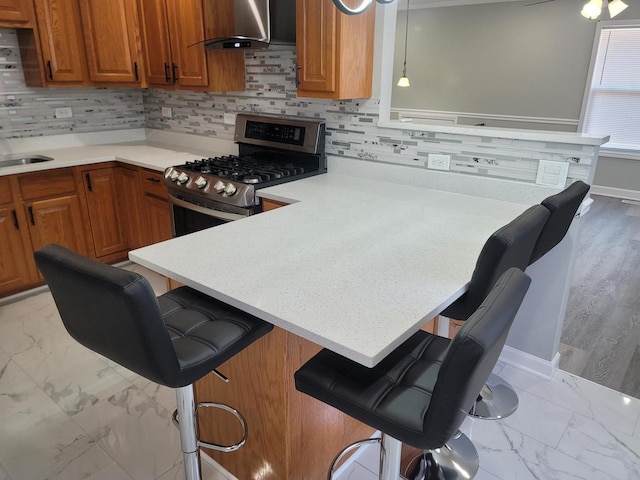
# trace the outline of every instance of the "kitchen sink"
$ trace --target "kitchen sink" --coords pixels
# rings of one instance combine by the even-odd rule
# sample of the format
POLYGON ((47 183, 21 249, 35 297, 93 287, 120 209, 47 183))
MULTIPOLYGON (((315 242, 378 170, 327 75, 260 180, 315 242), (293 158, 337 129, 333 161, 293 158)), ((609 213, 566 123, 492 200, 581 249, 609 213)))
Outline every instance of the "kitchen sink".
POLYGON ((16 156, 10 157, 0 158, 0 168, 4 167, 21 165, 25 165, 50 161, 54 160, 53 158, 41 155, 35 155, 31 156, 16 156))

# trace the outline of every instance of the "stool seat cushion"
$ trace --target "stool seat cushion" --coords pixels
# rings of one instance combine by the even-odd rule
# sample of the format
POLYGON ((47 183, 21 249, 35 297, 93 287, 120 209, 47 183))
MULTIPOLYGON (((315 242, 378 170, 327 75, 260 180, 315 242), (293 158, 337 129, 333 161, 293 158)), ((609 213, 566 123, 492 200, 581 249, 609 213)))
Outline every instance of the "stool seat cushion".
POLYGON ((226 361, 271 330, 273 326, 229 305, 212 298, 188 287, 181 287, 158 297, 161 313, 173 345, 180 366, 182 382, 192 383, 226 361))

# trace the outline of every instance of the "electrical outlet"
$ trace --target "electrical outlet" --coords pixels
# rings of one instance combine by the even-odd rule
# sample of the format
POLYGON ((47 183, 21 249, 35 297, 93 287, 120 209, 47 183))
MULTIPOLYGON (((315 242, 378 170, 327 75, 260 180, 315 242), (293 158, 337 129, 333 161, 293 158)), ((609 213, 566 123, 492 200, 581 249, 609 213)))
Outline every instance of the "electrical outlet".
POLYGON ((172 118, 172 109, 169 107, 162 107, 161 112, 162 110, 162 117, 165 118, 172 118))
POLYGON ((442 154, 428 154, 428 158, 427 167, 431 169, 441 170, 448 171, 450 170, 450 160, 451 156, 442 154))
POLYGON ((58 107, 60 108, 55 108, 55 117, 59 119, 68 118, 72 118, 73 116, 72 108, 70 107, 58 107))
POLYGON ((235 125, 236 121, 236 114, 234 113, 224 113, 224 117, 223 120, 224 124, 233 125, 235 125))
POLYGON ((567 180, 569 165, 567 162, 560 162, 544 160, 539 160, 538 169, 536 179, 536 184, 560 188, 564 188, 567 180))

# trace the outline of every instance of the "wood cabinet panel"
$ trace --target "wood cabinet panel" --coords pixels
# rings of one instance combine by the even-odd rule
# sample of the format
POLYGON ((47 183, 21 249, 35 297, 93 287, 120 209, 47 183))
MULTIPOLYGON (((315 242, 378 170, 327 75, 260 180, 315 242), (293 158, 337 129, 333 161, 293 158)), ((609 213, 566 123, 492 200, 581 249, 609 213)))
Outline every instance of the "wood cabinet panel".
POLYGON ((86 51, 90 77, 92 81, 100 83, 110 83, 136 85, 144 85, 142 78, 143 72, 140 55, 141 47, 140 42, 137 6, 134 0, 104 0, 100 1, 86 0, 79 0, 82 22, 85 33, 86 51))
POLYGON ((127 250, 128 244, 124 219, 124 208, 121 201, 121 180, 120 175, 121 171, 119 167, 111 167, 109 168, 95 169, 88 171, 83 171, 84 185, 90 219, 94 250, 96 258, 127 250))
POLYGON ((298 96, 336 99, 369 98, 372 92, 373 48, 375 29, 375 1, 364 13, 357 15, 347 15, 340 12, 330 0, 296 0, 296 23, 298 70, 298 96))
POLYGON ((125 232, 128 240, 128 248, 131 249, 139 248, 146 245, 146 232, 144 226, 145 213, 143 207, 143 193, 141 189, 138 168, 123 167, 121 169, 121 180, 122 184, 121 191, 124 197, 123 214, 123 220, 125 232))
POLYGON ((166 0, 167 9, 172 43, 172 57, 173 63, 172 67, 175 72, 174 81, 181 86, 193 86, 204 87, 208 85, 206 50, 203 44, 188 48, 192 45, 205 39, 204 33, 202 0, 166 0))
POLYGON ((49 197, 53 195, 58 195, 76 193, 76 187, 72 170, 68 168, 48 170, 45 172, 36 172, 19 175, 18 180, 21 195, 23 200, 32 200, 38 198, 49 197))
POLYGON ((144 201, 146 206, 148 225, 148 232, 147 243, 150 244, 156 243, 170 239, 173 235, 173 226, 170 205, 168 201, 149 195, 145 195, 144 201))
POLYGON ((147 81, 151 85, 173 85, 171 48, 169 34, 169 30, 165 0, 140 0, 141 26, 146 60, 145 64, 147 81))
POLYGON ((12 206, 0 206, 0 237, 2 240, 2 248, 0 248, 0 296, 14 292, 29 285, 33 280, 31 275, 27 255, 31 252, 25 251, 21 232, 21 228, 28 228, 24 225, 20 224, 17 210, 12 206))
POLYGON ((0 205, 13 203, 11 188, 9 180, 9 177, 0 177, 0 205))
POLYGON ((0 27, 27 27, 32 26, 32 15, 31 6, 28 0, 0 0, 0 27))
POLYGON ((76 0, 35 0, 37 22, 41 44, 46 79, 48 85, 67 84, 81 85, 87 83, 86 61, 79 9, 76 0))
POLYGON ((24 203, 25 212, 29 221, 29 229, 33 250, 37 250, 50 243, 56 243, 83 255, 89 255, 89 249, 83 233, 83 229, 80 202, 76 193, 47 199, 24 203))
POLYGON ((168 192, 166 187, 163 182, 163 173, 146 169, 140 170, 142 189, 145 194, 149 194, 168 201, 168 192))
POLYGON ((262 211, 264 212, 280 208, 287 205, 287 203, 281 202, 276 201, 268 199, 262 199, 262 211))

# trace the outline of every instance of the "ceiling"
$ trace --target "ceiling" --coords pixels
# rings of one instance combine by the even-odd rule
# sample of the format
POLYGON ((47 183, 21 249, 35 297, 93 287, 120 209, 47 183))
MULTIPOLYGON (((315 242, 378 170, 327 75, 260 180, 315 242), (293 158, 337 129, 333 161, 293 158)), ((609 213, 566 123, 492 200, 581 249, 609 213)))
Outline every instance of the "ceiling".
MULTIPOLYGON (((411 9, 422 8, 427 8, 447 6, 451 6, 470 5, 477 4, 500 3, 507 2, 520 1, 522 0, 410 0, 411 9)), ((398 0, 398 9, 406 9, 407 0, 398 0)))

